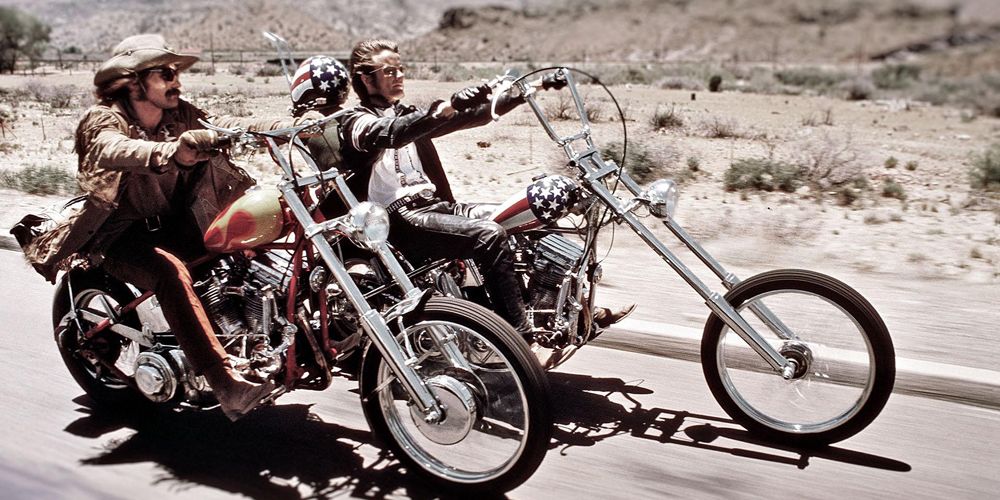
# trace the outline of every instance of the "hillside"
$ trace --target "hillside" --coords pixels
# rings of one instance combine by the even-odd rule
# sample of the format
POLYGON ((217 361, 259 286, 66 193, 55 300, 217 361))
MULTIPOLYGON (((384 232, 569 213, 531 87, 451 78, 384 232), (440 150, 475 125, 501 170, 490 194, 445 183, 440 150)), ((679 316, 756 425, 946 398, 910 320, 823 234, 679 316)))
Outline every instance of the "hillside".
POLYGON ((264 29, 281 33, 298 50, 347 51, 353 41, 373 35, 401 39, 410 60, 443 61, 622 61, 664 62, 689 61, 795 63, 853 63, 902 48, 923 46, 932 55, 960 48, 979 71, 1000 66, 1000 9, 995 0, 832 0, 821 2, 802 0, 593 0, 570 2, 566 0, 303 0, 293 2, 274 0, 218 0, 209 4, 190 0, 7 0, 9 4, 30 12, 52 26, 52 46, 63 49, 75 47, 87 52, 104 53, 125 36, 141 32, 161 32, 177 46, 197 50, 268 50, 259 32, 264 29))

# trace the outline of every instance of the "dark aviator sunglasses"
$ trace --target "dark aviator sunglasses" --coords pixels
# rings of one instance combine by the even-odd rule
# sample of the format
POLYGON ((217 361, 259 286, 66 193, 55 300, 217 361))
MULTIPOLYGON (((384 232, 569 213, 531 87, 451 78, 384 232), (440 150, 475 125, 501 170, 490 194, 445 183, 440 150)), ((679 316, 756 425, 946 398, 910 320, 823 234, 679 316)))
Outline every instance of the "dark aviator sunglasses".
POLYGON ((169 67, 162 67, 158 68, 154 68, 147 70, 147 73, 160 73, 161 79, 165 82, 173 82, 177 77, 180 72, 176 69, 169 67))

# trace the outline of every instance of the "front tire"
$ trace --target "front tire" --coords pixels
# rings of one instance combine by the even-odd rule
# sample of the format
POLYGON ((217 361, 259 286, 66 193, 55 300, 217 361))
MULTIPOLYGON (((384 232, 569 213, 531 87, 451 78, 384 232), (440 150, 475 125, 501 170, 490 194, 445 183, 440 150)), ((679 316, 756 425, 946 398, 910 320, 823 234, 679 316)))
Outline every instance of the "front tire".
POLYGON ((429 300, 420 315, 397 338, 406 355, 420 360, 413 367, 446 409, 445 420, 435 425, 423 422, 419 411, 412 411, 408 395, 392 374, 382 355, 374 347, 368 350, 362 365, 361 390, 364 412, 375 436, 387 445, 409 470, 419 471, 433 483, 454 493, 479 494, 509 491, 529 478, 541 463, 551 438, 552 422, 548 381, 524 342, 508 324, 484 308, 466 301, 436 296, 429 300), (430 330, 456 337, 455 343, 471 371, 453 366, 430 337, 430 330), (459 403, 464 398, 471 398, 471 404, 459 403))
POLYGON ((895 369, 894 349, 886 326, 871 304, 855 290, 831 277, 805 270, 777 270, 758 275, 738 284, 726 295, 726 299, 770 345, 787 357, 799 360, 805 368, 787 381, 757 354, 715 314, 710 317, 705 327, 701 350, 704 376, 716 400, 735 421, 751 431, 771 440, 806 446, 819 446, 843 440, 859 432, 873 421, 885 405, 894 385, 895 369), (794 334, 793 338, 781 338, 751 310, 763 304, 794 334))

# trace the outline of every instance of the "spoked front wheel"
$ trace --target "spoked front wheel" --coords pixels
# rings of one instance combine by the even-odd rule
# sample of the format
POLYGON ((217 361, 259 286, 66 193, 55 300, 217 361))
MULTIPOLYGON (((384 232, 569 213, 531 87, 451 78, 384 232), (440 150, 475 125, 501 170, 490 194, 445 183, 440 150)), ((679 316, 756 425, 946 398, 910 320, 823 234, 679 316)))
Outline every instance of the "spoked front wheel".
POLYGON ((706 322, 701 351, 702 364, 707 383, 720 406, 736 421, 751 431, 773 440, 808 446, 823 445, 846 439, 868 426, 883 408, 893 388, 895 373, 894 349, 885 324, 868 301, 846 284, 825 275, 805 270, 778 270, 757 275, 738 284, 725 296, 728 301, 770 345, 787 358, 795 360, 798 368, 790 379, 785 380, 780 370, 775 370, 715 314, 706 322))
POLYGON ((521 484, 537 469, 547 449, 552 431, 552 421, 547 380, 525 343, 510 326, 490 311, 469 302, 451 298, 436 297, 429 300, 420 316, 396 337, 407 358, 417 361, 412 365, 444 410, 444 419, 427 423, 374 345, 369 349, 363 362, 361 384, 363 408, 374 434, 389 446, 401 461, 451 492, 466 494, 505 492, 521 484), (450 358, 436 339, 450 339, 459 359, 450 358))

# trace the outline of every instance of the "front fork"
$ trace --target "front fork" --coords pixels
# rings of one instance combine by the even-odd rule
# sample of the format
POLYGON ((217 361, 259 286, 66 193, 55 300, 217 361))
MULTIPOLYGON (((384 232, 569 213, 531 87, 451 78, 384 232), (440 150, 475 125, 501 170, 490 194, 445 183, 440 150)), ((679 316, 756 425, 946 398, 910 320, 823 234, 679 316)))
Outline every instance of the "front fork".
MULTIPOLYGON (((308 210, 296 192, 296 188, 317 180, 309 178, 291 179, 287 177, 279 186, 286 203, 304 230, 304 235, 310 240, 361 318, 361 324, 378 350, 387 362, 393 374, 429 423, 440 422, 444 417, 444 410, 415 370, 419 361, 417 357, 404 353, 387 322, 393 317, 400 318, 406 312, 422 302, 423 293, 414 286, 385 243, 374 249, 404 294, 404 300, 389 314, 384 316, 372 308, 325 237, 326 225, 314 221, 308 210)), ((454 365, 470 370, 453 337, 445 335, 436 328, 430 328, 435 342, 454 365)), ((349 207, 357 206, 358 202, 344 183, 342 175, 335 178, 340 194, 349 207)), ((400 334, 403 326, 400 319, 400 334)), ((286 161, 279 156, 279 161, 286 161)))
MULTIPOLYGON (((615 197, 602 180, 606 176, 618 173, 618 166, 599 159, 596 152, 582 154, 578 161, 581 169, 587 173, 583 180, 621 222, 625 223, 698 293, 702 296, 710 310, 720 318, 775 370, 780 372, 784 378, 791 379, 797 373, 798 363, 793 359, 785 357, 766 341, 728 302, 723 295, 710 289, 639 220, 632 210, 615 197)), ((728 290, 739 283, 739 278, 728 272, 670 217, 663 222, 680 240, 721 278, 728 290)), ((794 333, 763 305, 753 304, 749 307, 766 325, 782 338, 788 340, 794 339, 794 333)), ((623 170, 619 177, 627 189, 637 196, 642 190, 623 170)))

